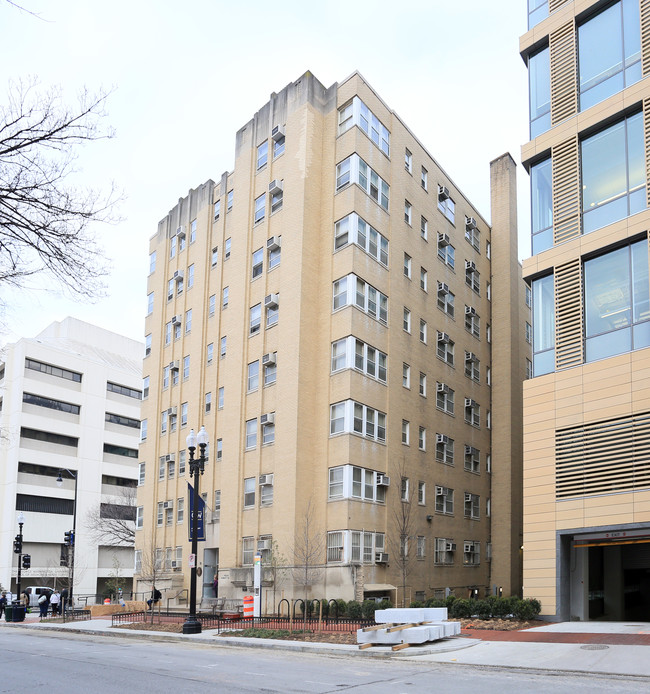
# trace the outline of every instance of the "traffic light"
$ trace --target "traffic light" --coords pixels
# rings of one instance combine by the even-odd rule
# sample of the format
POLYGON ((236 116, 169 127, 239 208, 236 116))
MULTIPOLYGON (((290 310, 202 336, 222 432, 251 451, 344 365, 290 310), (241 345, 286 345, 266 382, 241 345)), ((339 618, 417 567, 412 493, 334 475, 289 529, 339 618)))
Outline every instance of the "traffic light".
POLYGON ((14 545, 14 553, 19 554, 23 553, 22 552, 22 539, 20 535, 15 536, 14 545))
POLYGON ((25 569, 29 569, 31 566, 31 555, 27 554, 24 554, 22 558, 22 568, 25 569))
POLYGON ((73 532, 71 531, 66 531, 64 534, 64 544, 69 547, 72 546, 73 542, 73 532))

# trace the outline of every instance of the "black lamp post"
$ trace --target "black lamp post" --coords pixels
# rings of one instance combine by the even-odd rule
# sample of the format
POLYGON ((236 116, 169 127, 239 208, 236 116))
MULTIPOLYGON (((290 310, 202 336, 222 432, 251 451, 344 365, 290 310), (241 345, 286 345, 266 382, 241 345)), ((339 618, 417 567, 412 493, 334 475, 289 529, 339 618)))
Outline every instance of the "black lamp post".
MULTIPOLYGON (((76 523, 77 501, 77 492, 78 472, 73 472, 67 469, 59 469, 59 473, 56 482, 58 487, 61 488, 63 483, 62 474, 65 471, 74 481, 73 523, 72 532, 65 532, 65 543, 68 547, 69 581, 68 605, 74 608, 73 595, 74 573, 76 538, 76 523)), ((65 613, 65 607, 63 611, 65 613)))
POLYGON ((14 551, 18 556, 17 580, 16 581, 17 591, 16 602, 20 602, 21 598, 21 580, 23 537, 23 532, 24 516, 22 512, 20 512, 17 518, 19 527, 19 533, 16 537, 14 543, 14 551))
POLYGON ((183 634, 194 634, 201 633, 202 629, 201 623, 196 616, 196 584, 197 580, 198 524, 199 494, 199 480, 204 471, 204 466, 206 461, 205 450, 208 443, 208 436, 203 425, 197 436, 192 429, 187 437, 186 442, 189 453, 189 467, 190 477, 194 477, 191 527, 192 537, 191 550, 194 560, 191 570, 190 585, 190 613, 183 626, 183 634), (195 454, 197 442, 200 450, 200 455, 195 460, 195 454))

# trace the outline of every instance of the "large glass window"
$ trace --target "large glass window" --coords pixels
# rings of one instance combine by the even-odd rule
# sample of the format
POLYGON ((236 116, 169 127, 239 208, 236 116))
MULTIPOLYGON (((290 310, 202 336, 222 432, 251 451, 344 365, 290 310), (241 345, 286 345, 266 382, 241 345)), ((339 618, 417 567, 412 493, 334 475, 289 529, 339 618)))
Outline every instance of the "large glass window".
POLYGON ((390 148, 390 134, 388 130, 359 97, 355 96, 352 101, 339 109, 339 134, 343 133, 356 124, 388 157, 390 148))
POLYGON ((532 236, 532 254, 534 255, 548 249, 553 246, 553 218, 552 195, 552 172, 551 159, 549 158, 531 167, 530 173, 531 187, 531 206, 532 222, 531 226, 532 236))
POLYGON ((340 220, 335 225, 335 251, 351 243, 354 243, 359 246, 367 253, 387 267, 388 263, 388 240, 354 212, 340 220))
POLYGON ((548 0, 528 0, 528 28, 530 29, 539 23, 548 16, 549 13, 548 0))
POLYGON ((592 361, 644 347, 650 346, 650 302, 648 266, 648 243, 646 239, 585 262, 584 267, 585 289, 585 307, 586 361, 592 361))
POLYGON ((548 46, 531 56, 528 61, 529 79, 530 136, 531 140, 551 127, 550 110, 550 52, 548 46))
POLYGON ((578 44, 580 95, 580 109, 584 110, 641 79, 640 13, 638 0, 621 0, 593 17, 578 28, 578 44))
POLYGON ((583 233, 588 233, 640 211, 646 207, 643 122, 642 113, 638 113, 584 140, 581 145, 583 233))
POLYGON ((538 376, 555 371, 555 313, 554 290, 554 278, 552 274, 532 282, 533 308, 533 355, 534 375, 538 376))

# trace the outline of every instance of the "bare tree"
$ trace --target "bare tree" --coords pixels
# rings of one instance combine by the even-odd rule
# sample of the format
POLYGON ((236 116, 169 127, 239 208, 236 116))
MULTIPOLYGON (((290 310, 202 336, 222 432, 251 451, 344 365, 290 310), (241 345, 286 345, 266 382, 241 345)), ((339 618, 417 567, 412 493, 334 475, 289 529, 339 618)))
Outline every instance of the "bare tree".
POLYGON ((300 528, 294 539, 293 552, 294 558, 293 577, 294 583, 302 587, 304 608, 303 613, 303 623, 305 628, 308 609, 307 605, 309 588, 315 583, 321 579, 324 571, 322 562, 325 549, 324 534, 316 524, 314 517, 314 508, 312 499, 310 498, 300 520, 300 528))
POLYGON ((135 522, 137 490, 134 486, 120 487, 120 493, 97 506, 88 510, 85 519, 87 533, 97 545, 110 546, 134 546, 135 540, 135 522))
POLYGON ((262 560, 264 577, 269 577, 272 582, 273 603, 274 613, 277 609, 276 594, 278 588, 286 580, 286 569, 287 561, 283 554, 279 551, 279 546, 276 540, 273 539, 271 549, 262 560))
POLYGON ((115 221, 112 215, 118 197, 113 187, 107 194, 95 190, 74 186, 75 162, 80 146, 89 142, 112 137, 114 132, 100 126, 109 93, 102 91, 94 95, 83 89, 74 108, 64 103, 61 88, 40 89, 36 80, 10 82, 6 104, 0 106, 0 282, 22 287, 29 277, 44 272, 73 295, 92 297, 100 293, 103 277, 106 273, 105 261, 92 229, 93 223, 115 221))
MULTIPOLYGON (((144 545, 138 550, 140 553, 140 562, 139 581, 152 585, 152 595, 158 581, 164 570, 164 561, 163 550, 156 547, 156 538, 155 529, 152 528, 150 535, 145 541, 144 545)), ((154 604, 152 601, 151 608, 151 624, 154 624, 154 604)))
POLYGON ((410 502, 411 491, 409 478, 405 474, 405 465, 403 461, 398 468, 398 472, 400 479, 400 498, 395 503, 392 509, 392 528, 388 538, 391 556, 395 557, 400 573, 402 592, 402 607, 406 607, 406 597, 407 579, 410 572, 414 535, 413 523, 411 514, 412 506, 410 502))

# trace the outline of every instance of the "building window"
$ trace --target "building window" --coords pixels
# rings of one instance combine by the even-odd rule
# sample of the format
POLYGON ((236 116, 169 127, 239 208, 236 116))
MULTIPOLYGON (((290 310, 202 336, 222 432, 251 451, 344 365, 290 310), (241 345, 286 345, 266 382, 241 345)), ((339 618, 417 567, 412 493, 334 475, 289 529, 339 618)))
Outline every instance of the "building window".
POLYGON ((420 451, 426 451, 426 428, 422 426, 419 426, 418 433, 418 447, 420 451))
POLYGON ((531 360, 527 358, 526 359, 526 379, 529 379, 533 377, 533 364, 531 360))
POLYGON ((188 290, 192 288, 194 283, 194 280, 195 268, 194 264, 192 264, 188 267, 188 271, 187 286, 188 290))
POLYGON ((408 388, 410 388, 410 367, 407 363, 403 363, 403 387, 408 388))
POLYGON ((264 387, 274 384, 276 382, 277 374, 277 365, 275 361, 274 363, 264 364, 264 387))
POLYGON ((338 164, 336 168, 336 189, 337 191, 344 187, 350 183, 356 183, 376 202, 387 211, 389 203, 389 185, 372 169, 356 154, 355 154, 338 164))
POLYGON ((476 270, 476 266, 473 261, 465 260, 465 282, 476 294, 480 293, 480 273, 476 270))
POLYGON ((436 408, 446 413, 452 415, 454 414, 454 390, 447 385, 438 381, 436 389, 436 408))
POLYGON ((214 221, 216 221, 219 219, 220 215, 221 200, 216 200, 213 205, 213 209, 214 221))
POLYGON ((223 288, 222 293, 222 309, 227 309, 229 304, 229 287, 227 286, 223 288))
POLYGON ((194 243, 196 239, 197 225, 197 221, 195 218, 190 224, 190 236, 189 240, 190 244, 194 243))
POLYGON ((386 156, 389 156, 390 148, 390 134, 388 130, 359 97, 355 96, 351 101, 339 109, 339 136, 355 125, 361 129, 386 156))
POLYGON ((480 361, 475 353, 465 351, 465 357, 464 372, 465 376, 477 382, 480 382, 480 361))
POLYGON ((437 255, 440 260, 453 269, 455 266, 455 247, 451 245, 448 234, 442 233, 438 233, 437 240, 437 255))
POLYGON ((245 446, 246 450, 254 449, 257 445, 257 418, 246 420, 246 425, 245 446))
POLYGON ((260 476, 260 506, 265 507, 271 506, 273 502, 274 493, 273 474, 267 474, 260 476))
POLYGON ((379 442, 384 443, 386 435, 386 414, 351 399, 330 405, 330 435, 341 433, 353 433, 379 442))
POLYGON ((475 218, 465 216, 465 239, 474 249, 480 253, 480 233, 477 227, 475 218))
POLYGON ((165 333, 164 342, 165 346, 171 344, 172 336, 172 322, 170 321, 165 324, 165 333))
POLYGON ((599 13, 578 27, 578 61, 580 92, 580 110, 584 110, 640 80, 642 76, 641 65, 641 48, 639 4, 634 0, 622 0, 599 13))
POLYGON ((209 317, 211 317, 215 315, 216 307, 216 295, 214 294, 209 296, 209 317))
POLYGON ((185 475, 186 459, 186 450, 184 449, 179 452, 179 458, 178 473, 179 477, 185 475))
POLYGON ((167 433, 168 423, 168 414, 167 410, 165 410, 161 412, 161 429, 160 427, 161 434, 165 434, 167 433))
POLYGON ((271 197, 271 214, 275 213, 281 209, 283 205, 283 190, 276 187, 270 195, 271 197))
POLYGON ((145 479, 146 463, 142 462, 139 465, 138 486, 143 486, 145 483, 145 479))
POLYGON ((411 331, 411 314, 410 310, 404 307, 403 312, 403 330, 408 333, 412 332, 411 331))
POLYGON ((259 385, 259 360, 257 360, 248 364, 247 385, 247 392, 252 392, 258 389, 259 385))
POLYGON ((444 186, 438 185, 438 208, 448 220, 453 224, 455 224, 455 202, 450 198, 448 189, 444 186))
POLYGON ((232 210, 233 204, 234 191, 230 190, 227 194, 227 212, 229 212, 232 210))
POLYGON ((163 526, 164 514, 164 502, 158 502, 157 505, 157 524, 158 528, 163 526))
POLYGON ((646 191, 643 124, 643 113, 637 113, 582 141, 581 148, 583 233, 588 233, 638 212, 646 208, 646 191))
POLYGON ((224 388, 223 386, 218 388, 218 408, 219 410, 223 409, 224 405, 224 388))
POLYGON ((217 461, 221 461, 223 457, 223 442, 221 438, 217 438, 216 453, 216 459, 217 461))
POLYGON ((211 258, 211 267, 213 268, 217 266, 218 262, 218 249, 219 248, 215 247, 212 249, 211 258))
POLYGON ((531 216, 532 250, 533 255, 543 252, 553 246, 553 213, 552 190, 552 168, 551 159, 549 158, 532 166, 530 170, 531 200, 531 216))
POLYGON ((531 55, 528 60, 529 92, 530 134, 531 140, 550 129, 551 125, 550 104, 550 52, 548 46, 531 55))
POLYGON ((220 359, 222 359, 226 357, 227 349, 227 336, 222 336, 220 340, 220 359))
POLYGON ((230 258, 231 252, 231 239, 230 237, 225 240, 225 249, 224 260, 228 260, 230 258))
MULTIPOLYGON (((136 523, 135 525, 137 531, 143 528, 144 512, 144 506, 139 506, 136 510, 136 523)), ((137 556, 136 558, 136 570, 137 568, 137 556)))
POLYGON ((439 565, 449 565, 453 564, 453 559, 455 547, 455 543, 451 540, 447 538, 435 538, 434 560, 434 564, 439 565))
POLYGON ((423 216, 421 216, 421 237, 425 240, 429 239, 428 238, 428 223, 427 219, 423 216))
POLYGON ((212 399, 212 395, 211 392, 207 392, 209 393, 205 393, 204 400, 204 410, 207 415, 211 410, 212 399))
POLYGON ((451 515, 454 511, 454 490, 443 486, 435 486, 435 508, 436 512, 451 515))
POLYGON ((188 355, 184 357, 183 362, 183 379, 184 381, 188 379, 190 374, 190 356, 188 355))
POLYGON ((388 302, 388 297, 380 292, 375 288, 353 274, 351 274, 338 280, 333 283, 333 310, 352 305, 384 324, 387 324, 388 302))
POLYGON ((411 256, 404 252, 403 267, 403 273, 406 278, 411 279, 411 264, 412 266, 411 256))
POLYGON ((177 244, 177 239, 176 235, 175 235, 170 238, 170 256, 169 254, 170 260, 174 258, 176 254, 177 244))
POLYGON ((427 292, 428 290, 428 274, 425 268, 421 267, 420 270, 420 287, 423 291, 427 292))
POLYGON ((163 373, 162 384, 163 390, 168 388, 170 383, 170 374, 171 370, 170 366, 165 366, 163 369, 163 373))
POLYGON ((473 426, 478 427, 480 426, 480 405, 473 400, 469 398, 465 398, 464 413, 464 418, 467 423, 473 426))
POLYGON ((274 418, 268 418, 267 421, 262 424, 262 445, 270 444, 274 443, 275 439, 275 430, 274 413, 272 413, 274 418))
POLYGON ((342 339, 332 343, 331 373, 349 368, 353 368, 372 378, 376 379, 383 383, 387 381, 387 355, 371 346, 351 336, 342 339))
POLYGON ((410 174, 412 174, 412 153, 407 149, 405 149, 405 170, 410 174))
POLYGON ((480 542, 476 541, 464 541, 463 554, 463 565, 480 565, 480 542))
POLYGON ((257 151, 257 169, 259 170, 267 164, 268 158, 268 140, 258 146, 257 151))
POLYGON ((410 423, 406 420, 402 420, 401 437, 402 444, 409 445, 410 423))
POLYGON ((188 419, 188 403, 186 402, 181 404, 181 427, 183 427, 187 425, 188 419))
POLYGON ((268 271, 270 271, 280 264, 281 260, 281 235, 267 240, 268 260, 268 271))
POLYGON ((249 325, 249 335, 253 335, 259 332, 261 328, 261 303, 259 303, 254 306, 250 308, 249 325))
POLYGON ((411 225, 412 223, 412 207, 411 203, 407 200, 405 200, 404 207, 404 220, 406 224, 411 225))
POLYGON ((480 318, 473 307, 465 305, 465 329, 475 337, 475 338, 480 339, 480 318))
POLYGON ((480 451, 477 449, 469 445, 465 445, 464 460, 464 469, 469 472, 476 473, 480 473, 480 451))
POLYGON ((153 313, 154 301, 154 293, 152 292, 147 295, 147 311, 146 316, 150 315, 153 313))
POLYGON ((425 505, 426 501, 426 486, 424 481, 418 481, 418 505, 425 505))
POLYGON ((149 274, 153 274, 155 272, 156 266, 156 251, 154 251, 150 253, 149 258, 149 274))
POLYGON ((554 279, 553 274, 533 281, 532 288, 533 304, 532 308, 533 326, 533 374, 537 376, 553 372, 555 368, 555 312, 554 279))
POLYGON ((150 386, 150 377, 146 375, 143 379, 143 383, 142 398, 143 400, 148 398, 149 394, 150 386))
POLYGON ((256 478, 254 477, 244 479, 244 508, 255 508, 255 486, 256 478))
POLYGON ((186 312, 185 319, 185 332, 187 333, 191 332, 192 322, 192 309, 188 309, 186 312))
POLYGON ((427 343, 427 322, 420 318, 419 337, 420 341, 425 344, 427 343))
POLYGON ((173 460, 168 461, 167 464, 167 473, 168 479, 174 479, 175 475, 175 460, 171 459, 173 460))
POLYGON ((402 477, 400 483, 400 500, 403 502, 408 502, 410 495, 410 482, 408 477, 402 477))
POLYGON ((427 393, 426 386, 426 379, 427 379, 426 375, 422 372, 420 372, 419 377, 419 394, 424 397, 426 397, 427 393))
POLYGON ((329 531, 327 534, 327 549, 326 554, 327 562, 339 562, 343 561, 344 555, 343 532, 339 531, 329 531))
POLYGON ((427 169, 423 166, 421 168, 421 184, 422 188, 426 191, 428 190, 428 173, 427 169))
POLYGON ((285 149, 285 143, 286 139, 284 135, 277 134, 273 139, 273 157, 274 159, 281 155, 285 149))
POLYGON ((265 216, 265 202, 266 194, 263 194, 257 198, 254 203, 254 222, 255 224, 263 220, 265 216))
POLYGON ((254 537, 243 537, 242 540, 242 566, 252 566, 254 558, 254 537))
POLYGON ((453 366, 454 362, 454 342, 450 340, 449 335, 446 333, 438 331, 437 336, 437 341, 436 354, 438 358, 453 366))
POLYGON ((525 322, 525 338, 527 343, 530 344, 532 343, 532 328, 530 324, 531 323, 525 322))
POLYGON ((650 306, 648 252, 648 241, 644 240, 584 262, 584 278, 585 332, 586 342, 585 361, 592 361, 650 346, 650 306))
POLYGON ((436 434, 436 460, 439 462, 450 465, 454 465, 454 440, 443 434, 436 434))
POLYGON ((208 365, 212 363, 213 359, 214 347, 214 343, 209 343, 207 346, 207 352, 206 356, 208 365))
MULTIPOLYGON (((277 324, 279 319, 279 294, 274 294, 276 295, 271 295, 271 302, 267 304, 265 300, 266 308, 266 328, 269 328, 277 324)), ((268 295, 266 299, 269 299, 268 295)))
POLYGON ((425 559, 425 536, 417 536, 416 541, 417 542, 416 547, 416 559, 425 559))
POLYGON ((437 306, 448 315, 453 318, 454 316, 454 295, 450 290, 447 284, 442 282, 438 282, 437 301, 437 306))
POLYGON ((389 243, 387 239, 355 213, 352 213, 335 223, 335 251, 340 249, 351 243, 353 243, 361 248, 372 257, 384 265, 388 267, 388 249, 389 243))

